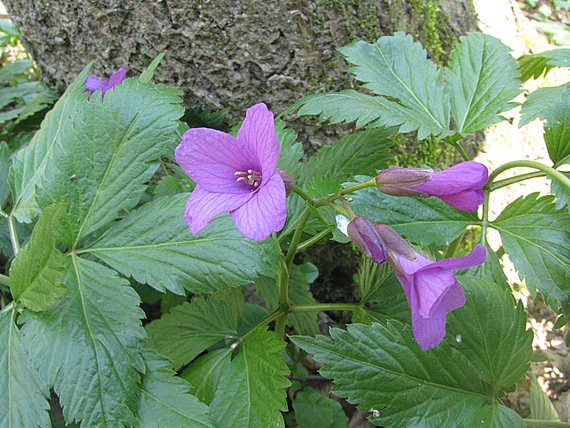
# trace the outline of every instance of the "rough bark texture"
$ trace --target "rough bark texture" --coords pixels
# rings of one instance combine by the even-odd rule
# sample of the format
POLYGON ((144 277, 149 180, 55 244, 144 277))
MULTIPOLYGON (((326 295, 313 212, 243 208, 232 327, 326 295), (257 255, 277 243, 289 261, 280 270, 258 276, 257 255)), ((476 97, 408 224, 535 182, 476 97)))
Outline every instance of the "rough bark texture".
POLYGON ((389 35, 397 31, 406 31, 423 43, 431 57, 442 63, 459 35, 478 30, 471 0, 377 0, 373 1, 351 0, 296 1, 292 0, 103 0, 85 1, 63 0, 3 0, 5 6, 42 71, 44 80, 52 87, 64 90, 89 60, 96 60, 92 73, 105 78, 121 66, 129 67, 131 77, 139 74, 160 52, 167 52, 156 74, 155 81, 175 86, 183 91, 186 104, 214 111, 229 106, 234 117, 241 117, 248 106, 263 100, 276 112, 282 111, 303 95, 322 90, 333 90, 348 87, 346 65, 336 49, 359 38, 371 41, 382 35, 389 35))

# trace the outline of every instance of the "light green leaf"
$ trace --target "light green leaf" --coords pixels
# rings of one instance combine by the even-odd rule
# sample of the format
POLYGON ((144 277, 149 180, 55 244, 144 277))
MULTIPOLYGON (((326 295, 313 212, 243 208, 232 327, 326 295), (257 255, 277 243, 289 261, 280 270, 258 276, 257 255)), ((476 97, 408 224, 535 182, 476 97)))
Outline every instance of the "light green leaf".
MULTIPOLYGON (((570 212, 570 189, 558 180, 551 177, 549 177, 551 180, 551 193, 556 196, 555 206, 556 210, 560 210, 567 206, 570 212)), ((560 172, 565 175, 568 180, 570 180, 570 172, 564 172, 560 172)))
POLYGON ((191 361, 210 346, 220 341, 236 339, 238 323, 243 309, 243 293, 234 289, 210 295, 206 300, 197 296, 193 298, 191 303, 185 303, 172 309, 170 313, 164 315, 158 320, 152 322, 146 326, 148 337, 148 346, 153 348, 173 361, 173 369, 178 369, 191 361))
POLYGON ((145 372, 145 366, 141 354, 141 341, 145 336, 140 320, 145 314, 139 307, 139 297, 124 279, 119 278, 114 271, 96 263, 76 257, 68 257, 67 272, 64 283, 70 290, 53 306, 45 312, 25 311, 19 319, 24 323, 21 331, 23 344, 43 379, 57 393, 64 410, 64 416, 67 422, 80 421, 87 427, 118 427, 124 425, 133 425, 138 401, 139 372, 145 372))
POLYGON ((334 328, 330 330, 331 339, 321 336, 314 338, 295 336, 290 339, 302 349, 314 355, 315 360, 325 366, 319 372, 334 382, 333 393, 357 405, 361 411, 372 411, 371 421, 379 426, 407 427, 475 426, 477 413, 489 398, 475 370, 466 358, 443 342, 436 348, 423 352, 414 341, 410 327, 393 320, 385 327, 376 323, 370 327, 363 324, 352 324, 345 330, 334 328))
POLYGON ((93 254, 125 275, 131 276, 140 283, 147 283, 159 291, 167 290, 180 295, 184 293, 184 289, 197 293, 212 293, 218 290, 247 284, 260 275, 274 276, 281 266, 283 259, 280 249, 275 240, 255 241, 244 238, 236 229, 228 215, 217 216, 209 226, 200 233, 195 235, 191 234, 184 220, 184 211, 188 194, 181 194, 148 203, 108 229, 99 240, 83 251, 93 254))
POLYGON ((278 163, 277 168, 285 171, 291 175, 291 177, 295 179, 299 172, 302 166, 300 162, 303 155, 303 149, 301 143, 296 142, 297 134, 292 130, 284 126, 286 125, 283 121, 277 120, 275 122, 275 129, 280 143, 281 151, 278 163))
POLYGON ((509 102, 521 92, 516 60, 509 53, 509 49, 497 39, 491 36, 480 33, 471 33, 460 38, 461 42, 451 53, 449 66, 446 71, 446 75, 451 95, 451 110, 459 133, 465 135, 490 126, 504 119, 497 115, 513 107, 509 102))
POLYGON ((570 49, 557 49, 531 55, 523 55, 518 58, 519 66, 519 70, 521 74, 521 79, 524 83, 532 77, 536 79, 544 73, 548 73, 552 68, 557 66, 570 67, 570 49))
POLYGON ((449 129, 450 111, 450 100, 441 70, 438 70, 434 63, 428 60, 426 52, 420 43, 414 42, 411 36, 398 32, 394 36, 382 37, 374 44, 359 41, 339 49, 349 63, 354 65, 348 70, 355 75, 357 80, 365 83, 364 87, 381 96, 396 100, 390 103, 399 108, 397 114, 391 117, 389 112, 385 113, 383 120, 386 125, 401 125, 400 132, 407 132, 418 129, 418 139, 423 139, 432 134, 442 138, 451 133, 449 129), (407 119, 402 121, 403 115, 407 119))
MULTIPOLYGON (((406 236, 406 238, 422 246, 427 246, 433 243, 440 245, 451 242, 463 232, 466 227, 480 222, 476 213, 465 212, 457 210, 444 202, 434 197, 427 198, 397 197, 383 194, 375 188, 367 188, 351 194, 353 201, 351 205, 355 213, 366 218, 375 223, 391 225, 398 233, 406 236)), ((358 182, 363 182, 370 177, 357 177, 358 182)))
POLYGON ((75 244, 88 235, 115 220, 121 211, 132 209, 138 202, 148 180, 153 176, 157 165, 154 161, 166 152, 172 141, 176 138, 177 120, 183 112, 177 90, 164 86, 140 83, 135 79, 128 79, 105 94, 104 101, 98 94, 94 94, 89 101, 81 104, 79 111, 63 130, 54 148, 53 155, 54 167, 47 170, 38 190, 38 202, 41 207, 64 200, 69 203, 68 216, 74 228, 73 241, 68 244, 75 244))
POLYGON ((62 131, 78 112, 82 103, 86 102, 88 96, 83 85, 88 74, 91 64, 89 64, 78 76, 44 119, 41 129, 36 133, 28 145, 20 150, 13 159, 13 164, 9 174, 14 204, 12 210, 13 215, 21 222, 30 222, 37 215, 38 209, 36 201, 36 186, 43 177, 46 172, 54 166, 53 151, 55 144, 60 141, 62 131))
POLYGON ((141 74, 138 79, 141 83, 146 83, 150 82, 150 81, 154 75, 154 72, 159 65, 165 54, 164 52, 158 55, 151 63, 141 74))
POLYGON ((0 82, 5 82, 13 78, 23 74, 27 71, 32 67, 32 61, 24 59, 20 59, 13 62, 8 62, 7 64, 0 68, 0 82))
POLYGON ((0 312, 0 362, 0 428, 31 427, 50 427, 49 408, 49 390, 38 374, 29 364, 29 358, 22 346, 20 339, 20 333, 14 321, 14 309, 0 312))
POLYGON ((233 349, 229 347, 210 351, 193 362, 182 372, 181 377, 189 382, 193 386, 192 393, 201 401, 209 405, 215 396, 221 377, 229 368, 233 349))
POLYGON ((282 351, 285 346, 284 342, 278 339, 273 332, 258 329, 244 339, 237 353, 220 379, 219 387, 210 405, 211 413, 222 427, 238 427, 243 428, 284 426, 283 418, 280 412, 287 410, 286 393, 284 389, 291 384, 286 377, 289 373, 287 366, 282 362, 283 356, 282 351))
POLYGON ((449 342, 464 355, 468 358, 478 371, 478 376, 492 387, 493 394, 497 397, 501 395, 501 391, 512 392, 514 385, 524 377, 529 367, 533 351, 532 346, 533 334, 531 330, 526 330, 526 313, 521 302, 515 302, 511 291, 483 278, 471 278, 463 276, 456 276, 464 288, 467 300, 466 304, 448 315, 448 332, 449 342))
POLYGON ((8 182, 8 173, 10 165, 10 149, 6 142, 2 141, 0 144, 0 211, 7 201, 10 195, 10 188, 8 182))
POLYGON ((548 421, 560 421, 559 417, 550 399, 543 389, 535 375, 531 373, 530 378, 530 418, 548 421))
POLYGON ((570 163, 570 88, 565 88, 556 104, 552 105, 548 111, 546 117, 546 121, 544 125, 544 138, 550 158, 556 169, 559 165, 570 163))
POLYGON ((506 207, 496 220, 490 225, 500 232, 504 248, 513 262, 521 277, 525 279, 530 292, 534 295, 537 289, 542 293, 548 305, 556 309, 559 301, 566 305, 570 291, 570 253, 568 249, 570 245, 570 219, 566 210, 555 211, 554 196, 538 197, 538 193, 534 193, 525 197, 521 197, 506 207))
POLYGON ((46 309, 56 302, 68 289, 60 283, 65 271, 61 266, 63 256, 57 248, 57 234, 60 221, 66 210, 65 204, 61 203, 46 207, 34 229, 30 241, 17 255, 10 268, 11 292, 15 300, 30 309, 36 311, 41 311, 46 309))
POLYGON ((177 427, 192 428, 213 428, 219 426, 208 414, 208 407, 197 400, 194 396, 190 394, 191 386, 182 379, 175 376, 174 372, 168 368, 170 361, 150 350, 145 350, 143 354, 145 360, 146 370, 141 382, 136 427, 145 428, 177 427))
POLYGON ((570 88, 570 83, 566 83, 555 87, 547 87, 539 88, 529 94, 521 109, 521 118, 518 126, 521 127, 536 119, 545 120, 552 106, 560 102, 561 96, 565 89, 570 88))
POLYGON ((330 398, 315 392, 312 388, 306 388, 297 394, 292 404, 295 412, 295 417, 297 424, 303 427, 336 428, 346 428, 348 424, 347 418, 340 403, 330 398))

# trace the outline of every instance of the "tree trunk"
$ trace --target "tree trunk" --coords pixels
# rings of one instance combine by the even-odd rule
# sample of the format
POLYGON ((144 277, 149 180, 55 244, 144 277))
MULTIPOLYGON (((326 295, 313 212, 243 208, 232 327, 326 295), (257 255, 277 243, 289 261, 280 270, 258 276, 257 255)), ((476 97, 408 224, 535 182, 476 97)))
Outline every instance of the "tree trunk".
POLYGON ((183 91, 185 104, 213 111, 229 106, 234 117, 242 117, 246 108, 259 101, 267 103, 274 112, 279 113, 302 96, 319 91, 348 88, 348 74, 337 48, 357 39, 372 41, 400 30, 410 33, 426 47, 428 54, 441 64, 460 35, 477 29, 472 0, 383 0, 363 1, 325 0, 321 1, 277 0, 104 0, 92 1, 54 0, 3 0, 25 43, 42 71, 43 78, 50 87, 64 90, 89 60, 96 60, 92 74, 105 78, 121 66, 129 67, 131 76, 137 75, 161 52, 167 53, 155 75, 155 81, 178 87, 183 91))

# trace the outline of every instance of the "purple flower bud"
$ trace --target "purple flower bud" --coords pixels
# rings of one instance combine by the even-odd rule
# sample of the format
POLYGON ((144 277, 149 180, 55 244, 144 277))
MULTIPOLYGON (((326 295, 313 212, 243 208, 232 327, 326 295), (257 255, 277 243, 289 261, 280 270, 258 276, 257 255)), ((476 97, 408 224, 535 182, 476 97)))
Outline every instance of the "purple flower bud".
POLYGON ((445 170, 437 172, 430 172, 426 170, 416 169, 395 168, 381 171, 376 178, 378 189, 384 193, 395 196, 413 196, 420 197, 435 196, 457 209, 472 212, 477 211, 479 205, 484 202, 484 193, 481 189, 488 182, 488 169, 483 165, 473 161, 465 161, 445 170))
POLYGON ((286 196, 289 196, 293 190, 295 186, 295 180, 286 171, 279 169, 277 169, 277 170, 283 181, 285 186, 286 196))
POLYGON ((347 232, 350 239, 357 248, 364 254, 369 257, 374 261, 379 264, 383 263, 387 257, 387 249, 380 235, 376 229, 374 224, 362 217, 355 217, 349 224, 347 228, 347 232))
POLYGON ((126 79, 127 68, 122 67, 112 74, 108 82, 93 76, 88 76, 84 84, 86 88, 84 92, 88 92, 92 93, 98 90, 101 90, 103 98, 107 91, 113 88, 117 85, 122 83, 126 79))
POLYGON ((411 260, 416 260, 416 253, 408 242, 399 235, 395 230, 390 227, 386 225, 380 224, 376 224, 375 228, 389 251, 389 253, 395 253, 411 260))

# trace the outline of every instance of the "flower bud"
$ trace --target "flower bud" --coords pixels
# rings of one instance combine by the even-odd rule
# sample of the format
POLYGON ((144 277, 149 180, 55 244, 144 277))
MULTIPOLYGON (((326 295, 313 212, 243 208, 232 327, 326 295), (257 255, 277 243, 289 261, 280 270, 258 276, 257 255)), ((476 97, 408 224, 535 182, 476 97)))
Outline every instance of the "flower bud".
POLYGON ((376 263, 380 264, 387 260, 387 249, 380 235, 372 222, 362 217, 355 217, 349 224, 347 228, 348 235, 353 244, 364 254, 372 259, 376 263))
POLYGON ((379 172, 376 177, 376 183, 379 190, 383 193, 394 196, 405 196, 426 197, 431 196, 427 193, 414 190, 413 188, 431 179, 431 172, 425 169, 403 168, 390 168, 379 172))
POLYGON ((406 258, 412 260, 416 260, 416 253, 410 244, 398 234, 395 230, 390 227, 386 225, 380 224, 373 225, 374 226, 387 248, 389 253, 393 252, 406 258))
POLYGON ((279 169, 277 169, 277 170, 283 181, 285 186, 286 196, 287 198, 291 193, 295 185, 295 181, 286 171, 279 169))

